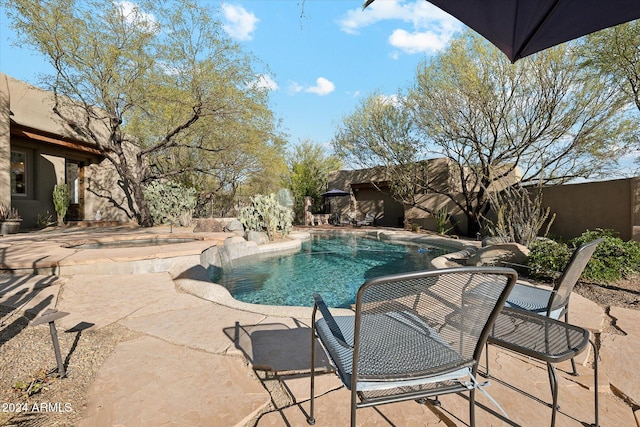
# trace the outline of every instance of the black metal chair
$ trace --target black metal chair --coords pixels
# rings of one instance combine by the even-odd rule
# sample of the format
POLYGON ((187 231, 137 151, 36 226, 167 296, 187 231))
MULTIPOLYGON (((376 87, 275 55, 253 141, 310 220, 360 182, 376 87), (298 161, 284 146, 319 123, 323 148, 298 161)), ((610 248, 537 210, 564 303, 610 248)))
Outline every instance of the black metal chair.
POLYGON ((449 393, 470 392, 470 425, 475 426, 475 390, 483 387, 476 380, 478 361, 493 323, 518 277, 513 269, 496 267, 466 267, 407 273, 373 279, 366 282, 358 289, 354 316, 332 316, 321 297, 316 294, 312 320, 311 398, 308 424, 315 424, 314 411, 315 346, 317 336, 325 348, 345 386, 351 391, 351 426, 356 425, 356 409, 400 401, 430 398, 449 393), (318 310, 323 317, 317 319, 318 310))
MULTIPOLYGON (((552 318, 557 320, 564 316, 564 322, 569 323, 568 309, 571 295, 574 288, 597 247, 605 239, 596 239, 577 248, 573 253, 561 276, 557 279, 553 288, 543 288, 521 283, 516 284, 507 299, 506 306, 532 312, 552 318)), ((573 375, 577 377, 577 372, 574 359, 571 360, 573 375)), ((489 372, 488 355, 487 353, 487 373, 489 372)))

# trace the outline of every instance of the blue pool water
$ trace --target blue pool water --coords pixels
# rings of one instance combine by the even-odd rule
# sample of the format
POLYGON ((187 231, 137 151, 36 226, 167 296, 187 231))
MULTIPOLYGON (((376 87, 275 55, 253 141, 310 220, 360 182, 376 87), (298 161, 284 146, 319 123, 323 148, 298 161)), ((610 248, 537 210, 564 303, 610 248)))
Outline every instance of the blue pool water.
POLYGON ((431 247, 395 244, 364 237, 344 235, 331 237, 321 236, 313 236, 311 240, 303 243, 302 250, 294 254, 256 258, 249 257, 233 260, 231 265, 219 270, 212 281, 226 287, 235 299, 245 302, 268 305, 303 306, 313 306, 312 293, 320 293, 329 307, 347 307, 355 302, 355 296, 358 288, 366 280, 383 275, 428 269, 430 259, 451 251, 431 247))

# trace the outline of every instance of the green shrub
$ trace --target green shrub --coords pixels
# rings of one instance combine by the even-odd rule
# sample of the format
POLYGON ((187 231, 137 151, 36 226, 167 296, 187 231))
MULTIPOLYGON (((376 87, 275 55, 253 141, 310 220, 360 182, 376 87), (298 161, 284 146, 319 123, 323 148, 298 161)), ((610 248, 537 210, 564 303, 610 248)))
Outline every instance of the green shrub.
POLYGON ((584 278, 597 283, 609 283, 617 281, 623 278, 627 278, 640 272, 640 243, 635 241, 628 241, 626 242, 619 238, 615 232, 611 230, 598 230, 592 231, 588 231, 571 241, 572 247, 577 247, 583 244, 598 238, 604 238, 604 241, 598 245, 592 259, 587 266, 583 275, 584 278))
POLYGON ((640 273, 640 243, 633 241, 624 241, 618 237, 614 231, 598 229, 594 231, 588 231, 564 244, 547 240, 535 241, 530 248, 531 252, 528 261, 528 265, 535 277, 552 278, 553 274, 549 270, 560 272, 564 269, 569 260, 571 253, 578 247, 599 238, 604 238, 603 242, 599 244, 591 259, 587 265, 581 279, 600 284, 612 283, 631 276, 640 273))
POLYGON ((257 195, 251 198, 251 205, 241 208, 238 217, 239 221, 242 222, 247 230, 258 231, 265 231, 271 241, 279 230, 282 235, 288 234, 292 225, 292 215, 293 211, 288 207, 281 205, 278 201, 275 194, 270 194, 269 196, 263 195, 257 195))
POLYGON ((151 215, 155 224, 173 224, 177 222, 182 215, 191 216, 195 207, 196 201, 196 191, 194 188, 186 187, 174 182, 160 182, 156 181, 146 186, 144 190, 144 196, 147 201, 151 215))
POLYGON ((565 244, 556 242, 548 239, 535 240, 530 247, 530 254, 528 258, 527 263, 533 276, 537 278, 552 279, 557 276, 557 272, 561 272, 568 262, 572 251, 565 244))

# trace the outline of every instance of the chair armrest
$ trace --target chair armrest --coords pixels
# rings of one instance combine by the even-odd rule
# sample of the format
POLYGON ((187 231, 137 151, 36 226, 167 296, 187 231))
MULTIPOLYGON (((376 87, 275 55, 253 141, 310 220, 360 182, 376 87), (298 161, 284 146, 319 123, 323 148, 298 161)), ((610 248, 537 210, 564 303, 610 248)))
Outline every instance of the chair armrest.
POLYGON ((343 346, 347 348, 353 349, 353 346, 347 343, 343 335, 341 330, 326 305, 322 298, 319 294, 314 293, 313 295, 315 307, 321 312, 322 316, 330 330, 335 339, 343 346))

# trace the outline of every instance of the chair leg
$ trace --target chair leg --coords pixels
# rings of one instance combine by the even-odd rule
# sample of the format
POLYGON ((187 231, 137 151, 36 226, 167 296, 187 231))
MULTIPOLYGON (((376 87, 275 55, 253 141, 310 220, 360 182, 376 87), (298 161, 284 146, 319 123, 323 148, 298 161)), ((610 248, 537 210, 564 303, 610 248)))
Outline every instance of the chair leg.
POLYGON ((552 412, 551 427, 554 427, 556 418, 557 410, 559 409, 557 404, 558 396, 558 380, 553 365, 547 362, 547 368, 549 375, 550 382, 552 387, 552 412))
POLYGON ((357 403, 356 405, 357 397, 357 393, 355 389, 355 388, 351 390, 351 424, 350 422, 351 427, 356 427, 356 417, 357 403))
POLYGON ((486 368, 486 378, 490 378, 489 365, 489 345, 487 341, 485 344, 485 350, 486 368))
POLYGON ((470 405, 469 409, 470 415, 470 427, 475 427, 475 388, 474 388, 470 390, 470 395, 469 399, 470 405))
POLYGON ((310 407, 309 414, 307 418, 307 422, 310 426, 315 424, 314 411, 315 382, 315 332, 312 327, 311 336, 311 351, 310 384, 310 407))

